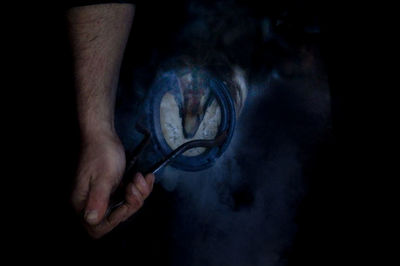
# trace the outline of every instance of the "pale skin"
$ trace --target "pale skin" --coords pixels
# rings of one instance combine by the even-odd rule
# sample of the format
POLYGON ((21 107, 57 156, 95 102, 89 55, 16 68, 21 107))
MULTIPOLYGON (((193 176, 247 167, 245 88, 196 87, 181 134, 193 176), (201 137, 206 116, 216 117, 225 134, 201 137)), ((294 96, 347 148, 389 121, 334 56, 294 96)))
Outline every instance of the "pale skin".
POLYGON ((76 7, 69 10, 67 14, 74 60, 74 71, 77 100, 78 117, 82 140, 82 146, 76 180, 72 196, 72 203, 76 211, 83 214, 84 225, 90 235, 94 238, 99 238, 108 233, 119 224, 127 219, 140 209, 144 201, 152 191, 155 178, 153 174, 144 175, 137 173, 126 187, 125 204, 121 205, 110 214, 106 215, 110 196, 120 182, 125 169, 125 152, 114 127, 114 112, 116 92, 119 75, 119 71, 134 14, 134 6, 130 4, 101 4, 89 6, 76 7))

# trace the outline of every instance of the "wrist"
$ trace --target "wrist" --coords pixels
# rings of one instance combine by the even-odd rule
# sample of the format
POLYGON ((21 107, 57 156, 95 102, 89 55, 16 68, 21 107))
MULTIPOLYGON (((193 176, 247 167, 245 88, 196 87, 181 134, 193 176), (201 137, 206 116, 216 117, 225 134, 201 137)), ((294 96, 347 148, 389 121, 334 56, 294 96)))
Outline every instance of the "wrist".
POLYGON ((89 123, 81 123, 80 128, 80 130, 81 140, 84 146, 95 144, 96 145, 110 139, 119 139, 115 129, 114 124, 107 121, 92 121, 89 123))
POLYGON ((80 131, 83 142, 91 142, 96 140, 99 138, 109 137, 113 137, 117 135, 115 129, 114 125, 114 121, 113 104, 110 102, 106 102, 102 104, 98 104, 95 99, 91 102, 78 102, 78 118, 80 131))

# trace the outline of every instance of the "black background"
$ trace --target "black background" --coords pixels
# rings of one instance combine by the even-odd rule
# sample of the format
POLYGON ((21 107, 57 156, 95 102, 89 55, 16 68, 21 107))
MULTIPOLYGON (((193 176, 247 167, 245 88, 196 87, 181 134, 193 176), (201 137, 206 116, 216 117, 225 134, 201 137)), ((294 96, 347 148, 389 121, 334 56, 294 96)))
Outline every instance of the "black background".
MULTIPOLYGON (((13 28, 5 39, 10 48, 11 62, 8 68, 13 72, 11 76, 13 98, 11 112, 17 116, 12 119, 11 133, 16 139, 14 147, 16 162, 12 167, 16 191, 13 198, 22 196, 22 203, 8 204, 17 213, 7 218, 12 224, 13 243, 20 253, 30 258, 51 259, 56 254, 57 262, 83 260, 95 261, 100 249, 99 244, 86 236, 69 205, 69 195, 79 152, 79 135, 77 125, 71 76, 71 60, 66 31, 63 5, 52 4, 25 5, 23 12, 18 6, 14 8, 13 28)), ((330 1, 319 4, 308 2, 311 11, 321 13, 323 34, 322 50, 328 73, 331 92, 334 137, 331 144, 325 146, 311 176, 324 175, 324 179, 316 178, 309 180, 311 188, 301 207, 298 219, 299 231, 293 244, 293 250, 287 255, 289 265, 335 265, 344 261, 356 261, 371 256, 365 253, 374 234, 366 226, 377 214, 369 201, 365 200, 363 187, 367 181, 365 177, 367 172, 373 171, 370 155, 374 144, 365 145, 369 131, 377 127, 363 103, 363 95, 368 93, 360 83, 366 74, 361 67, 366 54, 362 47, 368 22, 358 18, 360 6, 350 6, 346 3, 330 1)), ((275 4, 257 3, 256 9, 275 4)), ((110 259, 116 259, 121 255, 110 252, 110 259)), ((162 12, 164 4, 160 3, 156 12, 162 12)), ((126 259, 135 262, 135 256, 126 259)))

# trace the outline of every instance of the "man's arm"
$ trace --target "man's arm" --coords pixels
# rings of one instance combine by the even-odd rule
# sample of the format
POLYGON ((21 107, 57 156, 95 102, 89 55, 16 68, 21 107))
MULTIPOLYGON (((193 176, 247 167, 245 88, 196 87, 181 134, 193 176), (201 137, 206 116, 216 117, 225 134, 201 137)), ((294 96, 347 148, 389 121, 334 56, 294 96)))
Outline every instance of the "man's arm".
POLYGON ((126 219, 140 208, 145 198, 150 194, 154 181, 154 175, 147 175, 145 179, 141 174, 137 174, 127 188, 126 195, 126 203, 118 208, 109 217, 104 217, 108 206, 109 196, 119 183, 125 169, 125 155, 123 147, 115 131, 114 124, 114 112, 116 92, 119 75, 119 71, 125 47, 129 34, 134 12, 134 6, 130 4, 103 4, 87 6, 76 7, 69 10, 67 16, 69 25, 74 61, 75 86, 77 91, 77 99, 78 117, 82 139, 82 148, 76 182, 72 197, 72 202, 77 211, 84 212, 86 227, 91 235, 96 238, 100 237, 111 230, 122 221, 126 219))

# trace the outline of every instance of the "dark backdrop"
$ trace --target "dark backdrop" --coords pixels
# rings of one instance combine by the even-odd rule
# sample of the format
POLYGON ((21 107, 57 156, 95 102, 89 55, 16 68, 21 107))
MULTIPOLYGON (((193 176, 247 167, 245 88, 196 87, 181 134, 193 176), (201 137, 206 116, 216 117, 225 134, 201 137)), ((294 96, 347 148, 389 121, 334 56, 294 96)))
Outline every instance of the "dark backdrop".
MULTIPOLYGON (((16 75, 12 83, 23 86, 25 90, 17 90, 18 97, 14 108, 27 107, 18 117, 17 124, 22 127, 18 136, 20 146, 18 155, 24 163, 16 166, 17 172, 24 173, 22 178, 18 178, 17 186, 23 186, 27 191, 27 199, 24 203, 23 217, 19 219, 15 237, 17 247, 24 250, 23 254, 49 260, 55 254, 58 261, 74 261, 83 258, 93 260, 109 253, 111 259, 119 257, 134 263, 135 259, 141 261, 153 253, 145 251, 146 256, 124 255, 106 238, 101 241, 93 241, 86 236, 69 205, 69 195, 79 152, 79 141, 71 77, 71 60, 66 31, 63 6, 51 5, 33 5, 32 9, 17 13, 17 20, 21 22, 9 38, 15 41, 15 47, 18 51, 15 61, 16 75)), ((299 207, 299 211, 295 219, 299 227, 291 247, 283 256, 289 265, 334 265, 345 259, 358 257, 360 237, 364 237, 363 220, 359 219, 357 213, 362 211, 364 207, 354 192, 359 183, 362 160, 365 156, 362 149, 359 125, 365 126, 365 118, 358 116, 359 110, 353 109, 354 94, 354 70, 360 57, 358 47, 353 41, 354 36, 350 33, 356 32, 359 26, 353 22, 353 15, 344 4, 332 1, 321 4, 306 0, 307 10, 300 10, 293 19, 302 19, 307 12, 319 14, 321 26, 321 50, 323 61, 327 68, 331 93, 333 135, 321 146, 308 171, 307 184, 309 188, 299 207), (354 117, 359 117, 358 126, 354 124, 354 117)), ((295 5, 291 2, 273 3, 262 3, 249 0, 248 5, 255 9, 270 8, 271 13, 282 8, 295 5)), ((168 247, 162 247, 151 260, 163 265, 169 254, 168 247)), ((160 239, 168 237, 168 232, 163 232, 162 225, 155 232, 160 239)), ((162 15, 165 3, 153 12, 162 15)), ((168 219, 168 210, 164 210, 165 214, 168 219)), ((145 246, 146 242, 137 244, 145 246)))

